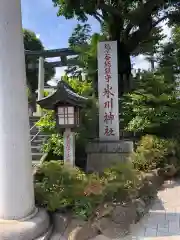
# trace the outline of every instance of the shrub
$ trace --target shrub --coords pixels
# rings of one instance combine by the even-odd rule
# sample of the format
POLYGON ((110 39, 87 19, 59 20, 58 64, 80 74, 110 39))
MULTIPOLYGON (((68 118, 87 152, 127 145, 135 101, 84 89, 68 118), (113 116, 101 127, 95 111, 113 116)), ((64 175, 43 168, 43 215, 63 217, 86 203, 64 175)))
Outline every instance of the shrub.
POLYGON ((45 115, 41 117, 41 118, 37 123, 38 128, 43 132, 46 132, 50 134, 57 133, 56 130, 56 124, 54 111, 46 110, 43 109, 44 114, 45 115))
POLYGON ((74 196, 80 194, 84 185, 86 181, 86 177, 84 173, 82 173, 79 169, 75 168, 71 168, 70 166, 66 165, 64 166, 62 162, 58 161, 51 161, 49 162, 45 162, 41 165, 39 167, 36 174, 35 179, 35 187, 36 199, 37 203, 45 207, 50 211, 54 211, 57 209, 61 209, 72 206, 74 200, 74 196))
POLYGON ((92 212, 96 205, 98 205, 101 199, 101 182, 97 175, 92 175, 88 176, 77 168, 73 168, 68 165, 63 165, 63 163, 59 161, 52 161, 48 162, 45 162, 37 169, 35 177, 35 190, 36 200, 37 204, 46 208, 50 211, 62 210, 65 211, 70 208, 74 213, 74 214, 84 218, 88 217, 92 212), (98 189, 94 187, 97 186, 99 185, 99 192, 98 189))
POLYGON ((100 204, 109 201, 118 202, 122 202, 130 199, 136 192, 136 188, 139 181, 137 173, 133 168, 132 170, 132 165, 124 164, 120 164, 116 165, 111 168, 106 170, 102 176, 100 176, 97 174, 91 174, 87 175, 81 171, 77 168, 73 168, 67 165, 63 165, 62 162, 52 161, 48 162, 45 162, 37 169, 35 177, 35 187, 36 201, 38 205, 45 207, 50 211, 62 210, 66 211, 70 209, 76 216, 87 219, 95 210, 100 204))
POLYGON ((146 172, 160 167, 164 167, 168 162, 168 160, 170 156, 174 156, 178 154, 178 144, 175 140, 171 139, 169 140, 165 139, 161 139, 153 135, 147 135, 143 137, 142 138, 139 143, 135 152, 132 156, 132 162, 134 166, 135 169, 146 172))
POLYGON ((52 134, 44 143, 41 147, 41 151, 44 153, 53 153, 53 155, 62 156, 63 156, 63 139, 61 135, 59 134, 52 134))
POLYGON ((103 177, 105 182, 105 186, 104 193, 106 200, 112 200, 110 201, 120 202, 127 201, 133 198, 137 193, 138 185, 140 182, 140 176, 138 172, 134 169, 133 168, 132 164, 128 163, 118 163, 113 166, 105 171, 103 177))
POLYGON ((74 214, 84 219, 86 219, 91 216, 99 204, 103 202, 104 198, 103 192, 105 187, 103 183, 103 182, 99 176, 95 174, 92 174, 87 176, 87 181, 85 185, 84 184, 83 194, 79 195, 76 195, 75 198, 73 209, 74 214))

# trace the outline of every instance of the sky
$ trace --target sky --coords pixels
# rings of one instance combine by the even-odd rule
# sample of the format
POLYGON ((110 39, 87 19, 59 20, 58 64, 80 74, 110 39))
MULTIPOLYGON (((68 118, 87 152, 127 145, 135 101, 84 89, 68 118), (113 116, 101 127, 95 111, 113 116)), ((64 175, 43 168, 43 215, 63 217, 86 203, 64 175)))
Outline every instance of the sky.
MULTIPOLYGON (((22 19, 23 27, 32 31, 39 37, 46 49, 50 49, 63 48, 68 47, 68 40, 77 24, 77 20, 67 20, 63 17, 57 17, 57 9, 53 5, 52 0, 21 0, 22 14, 22 19)), ((92 16, 89 20, 93 32, 99 32, 100 28, 99 24, 92 16)), ((55 78, 60 78, 64 71, 64 68, 57 68, 55 78)))
MULTIPOLYGON (((68 47, 68 39, 71 35, 78 21, 74 20, 67 20, 63 17, 57 17, 57 9, 53 5, 52 0, 21 0, 22 10, 22 19, 23 27, 32 31, 39 37, 46 49, 50 49, 63 48, 68 47)), ((141 55, 134 59, 135 64, 135 68, 147 69, 150 67, 148 62, 143 59, 145 58, 141 55)), ((99 32, 100 28, 99 24, 94 18, 90 17, 89 22, 91 26, 93 32, 99 32)), ((64 72, 64 68, 57 68, 55 78, 60 79, 64 72)), ((163 26, 164 32, 169 39, 170 35, 170 31, 164 23, 163 26)))

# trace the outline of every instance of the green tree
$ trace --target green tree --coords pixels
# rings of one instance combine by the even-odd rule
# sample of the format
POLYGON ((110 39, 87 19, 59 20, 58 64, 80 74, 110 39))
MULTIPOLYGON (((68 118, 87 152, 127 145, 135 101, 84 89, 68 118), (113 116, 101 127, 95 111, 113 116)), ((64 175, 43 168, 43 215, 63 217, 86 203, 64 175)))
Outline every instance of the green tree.
MULTIPOLYGON (((28 88, 30 92, 30 98, 34 98, 33 99, 34 102, 36 98, 35 95, 35 91, 37 90, 38 86, 38 69, 31 69, 29 68, 29 64, 34 64, 32 65, 38 64, 38 60, 37 57, 30 56, 26 56, 26 70, 27 82, 28 88)), ((29 30, 25 29, 23 30, 24 36, 24 46, 25 50, 37 51, 38 50, 44 50, 43 44, 42 43, 39 38, 37 38, 36 34, 29 30)), ((52 68, 48 62, 45 62, 45 82, 51 79, 53 76, 55 72, 54 68, 52 68)))
POLYGON ((167 42, 162 48, 160 52, 159 63, 159 72, 164 75, 166 79, 169 79, 172 83, 175 82, 175 76, 177 69, 177 63, 175 53, 175 46, 173 42, 167 42))
MULTIPOLYGON (((98 77, 97 64, 97 43, 100 41, 107 39, 107 35, 105 25, 102 29, 102 33, 96 33, 92 34, 90 25, 88 24, 80 25, 82 24, 77 24, 70 38, 69 39, 69 46, 78 53, 78 56, 75 58, 76 62, 76 66, 72 66, 68 68, 67 73, 72 73, 77 76, 78 75, 82 73, 82 71, 86 73, 91 81, 93 81, 94 90, 97 97, 97 81, 98 77)), ((145 54, 150 56, 153 55, 156 50, 157 50, 159 41, 163 39, 165 37, 162 33, 162 28, 158 27, 154 28, 150 36, 149 37, 148 41, 144 41, 132 54, 133 56, 137 56, 139 54, 145 54)))
POLYGON ((180 61, 180 27, 179 25, 175 25, 172 30, 171 39, 170 41, 161 47, 161 49, 159 59, 159 66, 160 64, 159 70, 166 78, 171 80, 171 82, 175 82, 178 73, 179 75, 180 71, 180 67, 179 69, 180 61))
POLYGON ((82 72, 86 74, 88 77, 89 81, 92 81, 95 94, 97 95, 97 81, 98 77, 97 64, 97 45, 98 41, 103 40, 105 39, 104 35, 97 33, 92 34, 91 32, 91 28, 89 24, 83 24, 85 25, 78 24, 75 28, 70 38, 69 39, 69 46, 78 53, 78 56, 74 59, 76 59, 76 66, 70 67, 67 72, 72 74, 77 75, 81 74, 82 72))
POLYGON ((73 58, 75 61, 75 65, 69 66, 66 72, 72 74, 72 76, 80 76, 84 70, 86 63, 83 61, 81 56, 85 53, 83 52, 87 52, 89 48, 89 42, 91 38, 91 28, 89 24, 85 24, 83 25, 77 24, 77 25, 74 29, 68 41, 69 45, 70 49, 71 48, 78 53, 78 56, 77 56, 73 58))
POLYGON ((166 79, 163 75, 158 72, 154 73, 148 72, 144 72, 141 76, 137 85, 136 90, 131 93, 126 95, 123 102, 124 111, 123 111, 127 129, 130 131, 137 132, 145 133, 158 134, 162 136, 168 136, 177 131, 175 124, 176 121, 179 121, 180 115, 180 102, 177 98, 177 94, 175 90, 176 86, 171 81, 166 79))
POLYGON ((169 19, 173 21, 178 21, 180 18, 178 1, 168 1, 159 0, 139 1, 141 0, 129 1, 130 0, 123 1, 111 0, 113 1, 95 0, 89 0, 85 1, 77 0, 78 1, 71 0, 67 1, 63 0, 52 0, 55 6, 59 8, 58 15, 65 16, 68 20, 75 17, 79 20, 84 21, 88 21, 88 15, 95 17, 99 21, 101 25, 105 25, 107 36, 109 40, 116 40, 118 44, 118 61, 119 83, 120 94, 130 89, 130 85, 129 78, 131 74, 131 65, 130 56, 140 45, 148 41, 149 37, 152 33, 153 29, 161 22, 166 19, 169 19), (173 6, 175 8, 169 8, 173 6))

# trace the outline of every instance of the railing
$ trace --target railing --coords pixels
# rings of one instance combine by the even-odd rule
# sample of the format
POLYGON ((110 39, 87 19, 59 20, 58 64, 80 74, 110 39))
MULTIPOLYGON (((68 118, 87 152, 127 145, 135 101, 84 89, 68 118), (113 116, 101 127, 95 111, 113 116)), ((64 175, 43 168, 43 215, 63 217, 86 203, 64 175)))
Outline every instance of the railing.
POLYGON ((40 130, 36 133, 37 134, 33 136, 30 141, 31 142, 39 135, 41 131, 40 130))
POLYGON ((40 119, 30 128, 30 132, 35 126, 36 128, 36 124, 40 121, 40 119))
MULTIPOLYGON (((31 138, 30 142, 31 142, 39 135, 41 131, 40 130, 31 138)), ((37 124, 41 119, 41 118, 30 128, 30 132, 35 128, 37 124)), ((46 113, 43 117, 47 115, 46 113)))

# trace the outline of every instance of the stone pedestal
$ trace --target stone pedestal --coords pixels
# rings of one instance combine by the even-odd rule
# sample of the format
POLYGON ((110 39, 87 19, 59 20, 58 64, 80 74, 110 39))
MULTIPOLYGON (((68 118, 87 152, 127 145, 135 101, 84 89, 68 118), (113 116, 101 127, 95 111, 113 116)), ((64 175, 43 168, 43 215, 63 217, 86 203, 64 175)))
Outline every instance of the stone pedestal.
POLYGON ((40 211, 36 212, 34 197, 34 192, 32 168, 32 163, 30 143, 28 108, 28 102, 26 90, 26 81, 25 64, 23 38, 21 19, 21 13, 20 0, 1 0, 0 3, 0 73, 0 240, 31 240, 39 237, 46 232, 49 227, 49 219, 45 211, 40 215, 40 211))
POLYGON ((75 166, 75 133, 71 131, 72 130, 68 128, 66 129, 65 129, 63 137, 64 145, 64 161, 65 165, 66 163, 72 165, 70 166, 75 166))
POLYGON ((127 141, 122 140, 118 141, 113 141, 109 142, 101 141, 95 141, 88 144, 86 149, 87 155, 87 171, 90 172, 100 172, 109 167, 113 164, 116 163, 129 161, 129 158, 133 151, 133 142, 131 141, 127 141))
POLYGON ((52 232, 52 227, 50 227, 50 223, 49 218, 46 211, 42 209, 35 209, 34 212, 27 217, 23 219, 17 220, 0 220, 0 240, 48 240, 52 232))

